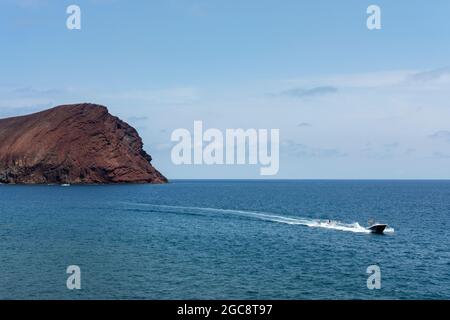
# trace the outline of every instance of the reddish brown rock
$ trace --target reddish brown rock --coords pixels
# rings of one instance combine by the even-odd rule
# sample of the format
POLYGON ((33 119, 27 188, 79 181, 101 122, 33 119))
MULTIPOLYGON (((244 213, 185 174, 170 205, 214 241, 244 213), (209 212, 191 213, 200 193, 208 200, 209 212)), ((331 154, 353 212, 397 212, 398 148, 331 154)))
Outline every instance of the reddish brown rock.
POLYGON ((136 130, 118 118, 110 115, 106 107, 92 104, 77 104, 60 106, 41 112, 25 116, 4 119, 0 119, 0 183, 25 184, 96 184, 119 183, 164 183, 168 180, 150 164, 151 158, 143 149, 143 143, 136 130))

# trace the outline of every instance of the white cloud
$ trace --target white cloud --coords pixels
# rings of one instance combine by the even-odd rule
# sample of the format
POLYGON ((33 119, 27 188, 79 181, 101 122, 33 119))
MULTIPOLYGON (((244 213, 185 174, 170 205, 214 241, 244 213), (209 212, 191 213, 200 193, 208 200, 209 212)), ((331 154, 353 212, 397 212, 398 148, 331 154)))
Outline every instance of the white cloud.
MULTIPOLYGON (((17 108, 42 106, 46 103, 60 104, 87 101, 107 105, 112 113, 139 126, 139 131, 148 148, 159 156, 154 160, 169 158, 170 147, 170 132, 177 128, 191 128, 194 120, 203 120, 206 126, 223 129, 230 128, 279 128, 282 141, 280 152, 286 157, 279 170, 287 177, 294 178, 300 175, 299 167, 311 177, 340 176, 336 173, 352 177, 376 177, 376 173, 383 173, 384 177, 395 177, 399 169, 404 169, 415 177, 416 168, 421 168, 421 177, 427 177, 427 172, 436 176, 437 168, 434 162, 443 161, 446 150, 442 150, 439 157, 435 152, 447 137, 448 120, 450 116, 450 81, 444 72, 431 72, 434 76, 414 77, 425 72, 418 70, 398 71, 334 75, 235 85, 222 83, 216 87, 206 84, 200 87, 186 85, 163 88, 142 88, 115 90, 90 88, 86 89, 55 90, 50 88, 30 87, 0 89, 0 108, 17 108), (295 99, 287 95, 267 96, 268 92, 282 92, 295 88, 305 89, 327 87, 338 89, 331 94, 320 95, 320 99, 295 99), (309 128, 299 131, 299 126, 309 128), (373 143, 364 147, 369 140, 373 143), (409 163, 415 163, 415 169, 409 163)), ((164 163, 166 171, 177 170, 164 163)))
POLYGON ((327 148, 313 147, 305 145, 306 144, 296 142, 288 139, 281 142, 280 149, 286 154, 298 158, 336 158, 345 157, 346 153, 336 148, 327 148))
POLYGON ((285 96, 289 96, 297 98, 305 98, 318 97, 335 93, 339 90, 335 87, 331 86, 318 86, 320 87, 307 88, 309 89, 301 88, 295 88, 283 91, 279 95, 285 96))
POLYGON ((440 131, 438 131, 431 135, 429 137, 436 140, 440 140, 448 142, 450 142, 450 131, 442 130, 440 131))
POLYGON ((429 81, 441 81, 448 82, 450 79, 450 67, 443 67, 445 68, 440 68, 438 69, 420 72, 411 75, 410 79, 414 81, 426 82, 429 81))

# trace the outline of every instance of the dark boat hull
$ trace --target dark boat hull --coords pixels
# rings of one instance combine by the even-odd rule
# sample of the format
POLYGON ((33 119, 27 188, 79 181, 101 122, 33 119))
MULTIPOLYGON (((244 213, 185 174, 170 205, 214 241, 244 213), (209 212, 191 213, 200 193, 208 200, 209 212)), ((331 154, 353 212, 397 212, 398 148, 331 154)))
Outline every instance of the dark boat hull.
POLYGON ((383 234, 385 229, 386 229, 387 225, 383 224, 377 224, 369 227, 368 230, 369 230, 373 233, 378 234, 383 234))

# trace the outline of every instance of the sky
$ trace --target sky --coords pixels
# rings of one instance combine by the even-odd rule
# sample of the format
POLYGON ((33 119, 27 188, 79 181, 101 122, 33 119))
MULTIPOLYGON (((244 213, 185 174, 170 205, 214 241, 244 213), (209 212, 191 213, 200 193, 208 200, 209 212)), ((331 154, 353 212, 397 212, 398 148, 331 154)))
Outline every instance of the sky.
POLYGON ((111 112, 135 127, 143 138, 145 150, 153 156, 153 164, 170 179, 256 179, 263 178, 286 179, 450 179, 450 1, 399 0, 395 1, 373 0, 312 1, 292 0, 127 0, 0 0, 0 118, 26 114, 62 104, 89 102, 106 105, 111 112), (187 165, 177 166, 171 162, 171 133, 178 128, 193 130, 194 120, 202 120, 205 128, 280 129, 280 167, 277 176, 261 177, 258 165, 227 166, 187 165), (68 30, 66 8, 74 3, 81 8, 81 30, 68 30), (381 30, 369 30, 366 25, 368 6, 373 4, 381 8, 381 30))

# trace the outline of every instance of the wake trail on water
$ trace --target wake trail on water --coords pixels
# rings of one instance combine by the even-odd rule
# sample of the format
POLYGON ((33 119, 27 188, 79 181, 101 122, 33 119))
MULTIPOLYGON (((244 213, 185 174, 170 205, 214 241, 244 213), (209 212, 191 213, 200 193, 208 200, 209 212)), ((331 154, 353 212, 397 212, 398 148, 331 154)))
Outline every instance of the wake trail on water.
MULTIPOLYGON (((362 226, 358 222, 350 223, 345 223, 338 221, 332 221, 330 222, 319 219, 297 217, 261 212, 238 210, 201 207, 169 206, 171 205, 160 205, 141 203, 125 203, 128 205, 133 205, 145 207, 155 212, 167 212, 167 209, 174 213, 183 214, 190 214, 211 215, 216 214, 229 215, 233 215, 278 223, 293 225, 300 225, 315 228, 322 228, 357 233, 363 233, 370 234, 371 231, 362 226)), ((389 227, 385 229, 385 233, 393 233, 394 229, 389 227)))

